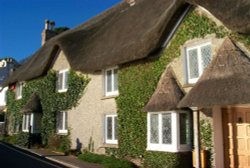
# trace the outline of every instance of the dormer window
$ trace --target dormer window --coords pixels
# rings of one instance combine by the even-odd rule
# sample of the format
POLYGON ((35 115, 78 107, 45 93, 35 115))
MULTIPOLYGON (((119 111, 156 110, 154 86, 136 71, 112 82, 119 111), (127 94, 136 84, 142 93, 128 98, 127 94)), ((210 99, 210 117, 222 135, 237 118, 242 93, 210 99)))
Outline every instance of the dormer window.
POLYGON ((204 70, 211 61, 211 44, 210 42, 208 43, 204 43, 199 45, 187 47, 185 49, 186 70, 187 83, 190 84, 195 83, 199 78, 203 72, 204 70))
POLYGON ((114 68, 106 69, 104 73, 105 87, 105 96, 111 96, 118 95, 118 68, 116 67, 114 68))
POLYGON ((57 91, 60 92, 66 92, 68 88, 68 76, 69 70, 67 69, 63 70, 62 70, 58 72, 57 83, 57 91))
POLYGON ((22 97, 23 85, 25 84, 22 82, 18 82, 16 86, 16 99, 21 99, 22 97))

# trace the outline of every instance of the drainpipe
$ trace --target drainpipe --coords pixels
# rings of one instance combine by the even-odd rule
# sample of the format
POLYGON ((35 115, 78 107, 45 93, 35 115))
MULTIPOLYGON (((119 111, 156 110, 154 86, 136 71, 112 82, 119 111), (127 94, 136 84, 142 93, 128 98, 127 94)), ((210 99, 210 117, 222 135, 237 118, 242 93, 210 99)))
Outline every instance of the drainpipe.
POLYGON ((194 143, 195 157, 196 163, 195 167, 197 168, 201 168, 201 161, 200 150, 201 152, 200 147, 200 121, 199 123, 200 119, 200 112, 198 108, 196 107, 191 107, 192 111, 193 109, 194 120, 193 118, 194 132, 194 143))

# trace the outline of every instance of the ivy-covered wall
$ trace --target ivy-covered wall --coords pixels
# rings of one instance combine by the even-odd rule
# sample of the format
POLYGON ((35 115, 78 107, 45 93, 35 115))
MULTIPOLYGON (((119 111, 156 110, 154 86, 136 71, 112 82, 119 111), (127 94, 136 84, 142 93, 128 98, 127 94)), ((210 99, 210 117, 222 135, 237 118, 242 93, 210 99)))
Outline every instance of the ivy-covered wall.
POLYGON ((57 78, 56 76, 56 72, 52 71, 45 76, 41 78, 29 81, 25 83, 22 94, 22 98, 18 100, 15 99, 15 93, 12 89, 8 91, 7 102, 7 111, 9 127, 9 131, 13 132, 17 132, 21 130, 22 122, 22 115, 21 110, 26 103, 29 99, 32 93, 36 93, 40 98, 41 103, 42 107, 42 114, 41 133, 43 144, 47 145, 49 138, 56 133, 56 112, 64 110, 68 110, 78 105, 78 100, 82 97, 85 88, 88 83, 89 79, 85 76, 79 75, 72 71, 70 71, 68 78, 68 88, 67 92, 61 93, 56 92, 56 82, 57 78))
MULTIPOLYGON (((147 160, 153 157, 156 158, 165 159, 165 163, 171 162, 171 158, 175 158, 176 163, 177 162, 186 157, 178 157, 179 154, 155 152, 146 152, 146 139, 147 141, 146 133, 147 129, 146 118, 146 113, 142 111, 143 107, 145 106, 155 89, 161 75, 167 65, 175 58, 180 57, 180 46, 184 44, 188 40, 205 37, 206 35, 215 34, 217 38, 222 38, 226 36, 229 36, 244 43, 246 47, 250 48, 250 37, 248 37, 227 31, 224 27, 219 27, 212 21, 195 10, 192 10, 186 17, 178 29, 167 48, 163 51, 158 59, 152 60, 147 59, 127 64, 122 66, 119 72, 119 96, 116 100, 118 109, 119 135, 119 149, 118 153, 122 156, 130 156, 139 158, 144 157, 146 165, 152 165, 147 160), (169 154, 172 157, 165 157, 169 154)), ((161 167, 163 162, 155 162, 153 167, 161 167)))

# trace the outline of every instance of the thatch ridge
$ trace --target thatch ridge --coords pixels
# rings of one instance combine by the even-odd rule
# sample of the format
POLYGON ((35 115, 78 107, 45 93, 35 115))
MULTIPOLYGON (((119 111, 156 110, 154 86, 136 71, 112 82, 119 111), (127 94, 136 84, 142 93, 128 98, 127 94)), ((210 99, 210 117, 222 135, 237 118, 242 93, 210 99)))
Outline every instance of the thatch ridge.
POLYGON ((248 0, 198 0, 186 0, 187 2, 192 4, 201 6, 208 10, 210 12, 221 21, 225 25, 232 30, 236 31, 241 33, 250 34, 250 1, 248 0))
POLYGON ((52 53, 55 46, 58 46, 65 54, 73 70, 80 71, 84 73, 91 73, 108 67, 125 63, 147 57, 151 52, 161 47, 162 37, 169 22, 174 15, 176 11, 184 5, 184 0, 173 1, 169 0, 159 0, 155 1, 149 0, 139 0, 135 5, 131 7, 125 2, 119 4, 74 29, 66 31, 52 38, 18 69, 14 73, 9 79, 4 82, 4 85, 10 84, 19 81, 24 81, 36 78, 46 73, 48 65, 54 56, 52 53))
POLYGON ((163 73, 159 81, 156 89, 154 93, 147 104, 142 111, 149 112, 168 111, 177 109, 177 106, 180 101, 184 96, 184 92, 183 91, 179 85, 176 78, 173 69, 172 71, 172 67, 167 67, 165 71, 163 73))
POLYGON ((221 46, 218 52, 216 57, 215 57, 194 86, 186 96, 182 100, 177 107, 210 107, 216 105, 222 105, 245 104, 250 103, 250 60, 248 56, 243 52, 227 37, 221 46))

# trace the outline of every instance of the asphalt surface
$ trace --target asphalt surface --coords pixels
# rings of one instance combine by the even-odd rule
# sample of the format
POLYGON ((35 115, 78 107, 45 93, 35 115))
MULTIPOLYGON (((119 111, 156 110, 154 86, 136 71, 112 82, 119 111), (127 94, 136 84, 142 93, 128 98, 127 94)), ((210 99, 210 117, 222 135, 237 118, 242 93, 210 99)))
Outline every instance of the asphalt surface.
POLYGON ((57 163, 55 163, 49 160, 42 157, 37 156, 32 154, 18 149, 13 146, 7 145, 1 142, 0 143, 0 168, 66 168, 66 167, 57 163))

